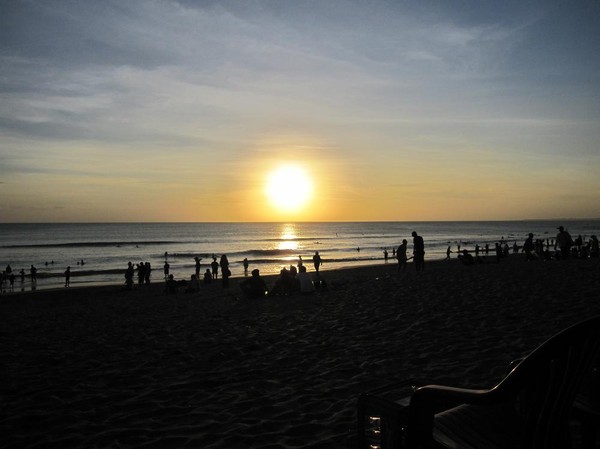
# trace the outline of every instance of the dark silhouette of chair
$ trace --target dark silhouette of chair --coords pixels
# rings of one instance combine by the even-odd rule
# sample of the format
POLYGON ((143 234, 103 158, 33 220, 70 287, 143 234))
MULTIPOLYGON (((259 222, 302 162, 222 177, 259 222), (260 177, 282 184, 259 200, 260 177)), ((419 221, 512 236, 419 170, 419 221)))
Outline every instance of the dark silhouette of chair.
POLYGON ((600 349, 600 315, 574 325, 553 336, 515 366, 501 382, 489 390, 474 390, 433 385, 418 388, 411 397, 408 413, 407 440, 409 448, 438 448, 549 449, 570 447, 569 420, 575 398, 584 379, 588 375, 600 349))

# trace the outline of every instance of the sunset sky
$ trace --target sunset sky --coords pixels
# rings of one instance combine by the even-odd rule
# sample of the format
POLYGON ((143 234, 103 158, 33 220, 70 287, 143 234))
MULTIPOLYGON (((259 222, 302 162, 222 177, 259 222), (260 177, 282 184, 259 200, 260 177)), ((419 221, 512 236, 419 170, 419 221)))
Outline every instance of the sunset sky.
POLYGON ((0 0, 0 222, 141 221, 247 221, 478 220, 600 217, 600 1, 382 1, 319 0, 229 1, 119 0, 107 1, 0 0), (302 171, 309 181, 289 177, 277 187, 266 187, 274 170, 282 164, 302 171), (295 203, 298 189, 312 191, 301 207, 280 207, 268 196, 283 191, 295 203))

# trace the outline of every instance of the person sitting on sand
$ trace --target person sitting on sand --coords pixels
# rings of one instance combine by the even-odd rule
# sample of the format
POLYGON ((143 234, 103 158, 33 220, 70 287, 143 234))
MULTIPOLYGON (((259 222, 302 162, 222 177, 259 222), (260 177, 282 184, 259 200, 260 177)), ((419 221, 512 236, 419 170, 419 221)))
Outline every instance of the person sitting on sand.
POLYGON ((177 283, 174 279, 174 275, 170 274, 167 281, 166 282, 165 290, 166 294, 177 293, 178 289, 178 287, 177 283))
POLYGON ((298 273, 297 277, 299 284, 300 294, 309 294, 315 292, 315 287, 313 283, 310 275, 308 274, 305 266, 301 266, 298 273))
POLYGON ((200 284, 198 279, 196 275, 194 274, 192 275, 191 276, 190 281, 185 291, 187 293, 194 293, 199 292, 200 288, 200 284))
POLYGON ((467 250, 463 250, 461 254, 458 255, 458 259, 465 265, 474 265, 475 261, 473 257, 467 250))
POLYGON ((212 281, 212 276, 211 271, 210 269, 206 269, 203 280, 204 284, 210 284, 212 281))
POLYGON ((256 299, 265 297, 268 293, 268 289, 264 280, 260 275, 259 269, 253 269, 250 278, 240 283, 240 287, 245 296, 250 299, 256 299))
POLYGON ((296 286, 297 279, 293 276, 291 276, 289 271, 284 267, 280 272, 280 277, 276 280, 271 292, 272 295, 288 295, 299 289, 296 286))

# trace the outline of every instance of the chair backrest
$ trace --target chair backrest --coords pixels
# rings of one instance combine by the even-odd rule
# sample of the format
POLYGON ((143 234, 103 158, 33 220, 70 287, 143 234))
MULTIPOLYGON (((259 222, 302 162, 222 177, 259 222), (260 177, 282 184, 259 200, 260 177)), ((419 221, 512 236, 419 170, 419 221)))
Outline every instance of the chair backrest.
POLYGON ((576 395, 585 377, 588 373, 600 350, 600 315, 574 325, 553 336, 535 350, 513 369, 510 374, 494 389, 502 390, 506 388, 517 394, 518 412, 522 418, 523 430, 522 448, 543 449, 565 447, 568 430, 569 415, 576 395))

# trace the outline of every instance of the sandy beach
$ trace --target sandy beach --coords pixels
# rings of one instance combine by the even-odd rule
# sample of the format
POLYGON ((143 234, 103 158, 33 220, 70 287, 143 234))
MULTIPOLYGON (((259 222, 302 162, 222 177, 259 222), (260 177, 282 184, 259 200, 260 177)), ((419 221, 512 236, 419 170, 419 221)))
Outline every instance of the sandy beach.
POLYGON ((456 386, 490 387, 504 376, 508 362, 524 355, 558 331, 600 311, 600 267, 597 259, 527 262, 520 255, 467 267, 456 260, 426 263, 426 272, 416 273, 411 265, 399 276, 393 263, 323 273, 329 289, 307 296, 268 297, 263 300, 244 300, 234 278, 227 290, 218 283, 203 288, 199 294, 165 294, 161 282, 127 291, 116 286, 31 292, 0 296, 1 319, 2 405, 0 412, 1 448, 135 448, 354 448, 356 443, 356 403, 359 393, 393 382, 416 377, 456 386))

